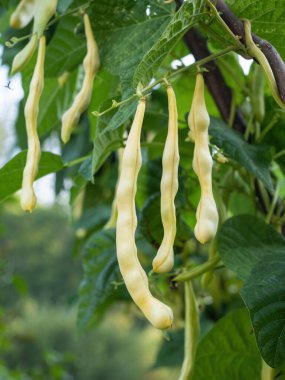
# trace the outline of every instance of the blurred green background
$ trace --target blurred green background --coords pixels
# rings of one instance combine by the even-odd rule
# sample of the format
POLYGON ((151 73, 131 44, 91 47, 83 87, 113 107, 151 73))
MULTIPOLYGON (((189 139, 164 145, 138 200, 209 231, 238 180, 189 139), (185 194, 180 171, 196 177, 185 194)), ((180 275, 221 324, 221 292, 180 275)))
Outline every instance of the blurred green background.
POLYGON ((129 305, 113 307, 99 326, 88 331, 81 331, 77 326, 77 293, 82 275, 80 257, 75 256, 72 251, 73 241, 73 232, 69 224, 68 217, 61 206, 53 206, 49 208, 38 207, 32 215, 25 214, 18 208, 18 202, 11 200, 0 207, 1 220, 0 227, 0 332, 0 379, 43 380, 58 379, 62 380, 129 379, 143 379, 156 380, 176 378, 176 370, 151 369, 161 342, 165 338, 162 333, 149 326, 140 319, 136 319, 129 309, 129 305))

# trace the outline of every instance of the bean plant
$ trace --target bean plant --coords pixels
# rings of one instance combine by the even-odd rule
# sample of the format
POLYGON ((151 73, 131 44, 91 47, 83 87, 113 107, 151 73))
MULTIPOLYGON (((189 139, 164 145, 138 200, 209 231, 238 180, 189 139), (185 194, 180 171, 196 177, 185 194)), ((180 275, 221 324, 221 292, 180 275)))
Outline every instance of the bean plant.
POLYGON ((34 180, 55 172, 55 194, 68 193, 70 218, 75 234, 74 252, 81 256, 84 273, 78 292, 78 324, 82 329, 96 328, 114 306, 126 304, 130 313, 145 324, 162 331, 163 338, 153 367, 172 366, 181 368, 179 380, 259 380, 285 379, 285 228, 284 112, 285 106, 285 66, 284 31, 285 9, 282 2, 230 0, 100 0, 55 0, 48 2, 37 0, 1 0, 0 5, 0 38, 4 47, 2 63, 10 67, 10 81, 4 91, 13 91, 14 74, 20 73, 24 91, 15 126, 17 152, 0 170, 0 202, 14 195, 22 212, 31 212, 38 207, 34 180), (47 142, 55 144, 58 154, 43 149, 47 142))

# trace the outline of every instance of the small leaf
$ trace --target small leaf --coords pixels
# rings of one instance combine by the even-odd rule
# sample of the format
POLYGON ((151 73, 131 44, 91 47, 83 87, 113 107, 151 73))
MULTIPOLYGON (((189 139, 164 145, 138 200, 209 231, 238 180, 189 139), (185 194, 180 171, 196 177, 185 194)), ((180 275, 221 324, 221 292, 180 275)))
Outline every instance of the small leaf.
MULTIPOLYGON (((23 151, 18 154, 14 157, 0 169, 0 202, 1 202, 16 191, 20 189, 22 182, 23 172, 26 162, 27 151, 23 151)), ((49 174, 60 170, 65 166, 60 156, 54 154, 49 152, 42 152, 40 161, 39 165, 39 169, 37 179, 49 174)))
POLYGON ((235 160, 244 167, 252 174, 264 183, 268 190, 272 191, 273 189, 272 183, 269 170, 271 159, 270 147, 264 144, 255 145, 249 144, 243 139, 241 135, 232 129, 231 129, 222 121, 212 117, 209 132, 212 137, 211 142, 216 145, 224 151, 226 155, 235 160))
POLYGON ((218 249, 224 264, 238 275, 241 279, 246 280, 256 263, 268 255, 281 253, 285 251, 285 241, 279 233, 271 226, 265 223, 257 217, 250 215, 240 215, 229 219, 224 223, 219 232, 217 237, 218 249))
POLYGON ((265 257, 256 264, 247 280, 245 285, 241 291, 241 294, 250 312, 252 322, 255 333, 258 346, 264 359, 270 366, 274 368, 278 367, 285 362, 285 284, 284 280, 285 276, 285 246, 282 254, 280 253, 265 257))
POLYGON ((207 379, 216 380, 260 380, 261 362, 260 357, 253 334, 251 334, 251 326, 247 310, 245 309, 237 309, 229 313, 215 324, 208 334, 205 335, 198 347, 194 369, 193 380, 203 380, 207 379))

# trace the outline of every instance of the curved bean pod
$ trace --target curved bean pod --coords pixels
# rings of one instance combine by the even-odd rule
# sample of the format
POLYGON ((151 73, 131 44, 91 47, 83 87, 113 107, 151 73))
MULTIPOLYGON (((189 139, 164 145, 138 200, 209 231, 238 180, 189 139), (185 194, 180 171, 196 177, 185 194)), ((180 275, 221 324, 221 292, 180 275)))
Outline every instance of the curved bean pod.
POLYGON ((84 19, 85 31, 87 43, 87 54, 84 59, 83 64, 85 74, 81 90, 76 96, 73 103, 69 109, 65 112, 62 118, 62 124, 61 137, 63 142, 66 143, 69 141, 72 132, 78 123, 80 117, 83 112, 88 108, 91 98, 93 86, 93 82, 95 75, 99 68, 100 64, 99 53, 97 45, 95 40, 93 34, 88 14, 84 14, 84 19))
POLYGON ((43 34, 45 29, 48 23, 51 18, 55 13, 57 6, 58 0, 51 0, 45 1, 41 0, 37 0, 36 3, 35 15, 34 18, 33 33, 36 33, 39 39, 43 34))
POLYGON ((35 8, 36 4, 36 0, 21 0, 15 10, 10 17, 10 26, 16 29, 20 29, 25 27, 26 26, 27 26, 34 16, 35 8))
POLYGON ((45 36, 40 37, 38 55, 36 64, 30 85, 29 93, 24 110, 28 140, 28 150, 26 163, 23 174, 21 198, 21 206, 23 210, 31 212, 35 206, 37 200, 35 194, 34 195, 33 183, 36 177, 38 170, 38 166, 41 154, 40 149, 40 144, 37 132, 37 120, 39 100, 44 86, 44 71, 45 49, 46 45, 45 36))
POLYGON ((26 45, 14 58, 12 63, 11 74, 12 75, 20 71, 25 67, 32 57, 36 48, 38 43, 38 39, 36 35, 37 34, 33 34, 30 40, 26 45))
POLYGON ((205 102, 204 95, 204 81, 202 73, 197 73, 196 84, 191 109, 189 115, 188 122, 190 122, 189 126, 195 141, 193 164, 193 168, 198 177, 201 188, 201 196, 196 213, 197 222, 194 231, 194 233, 198 241, 203 244, 215 236, 218 226, 218 214, 212 190, 212 158, 209 150, 208 129, 210 121, 205 102))
POLYGON ((251 31, 251 24, 249 20, 244 20, 244 28, 245 34, 246 46, 250 55, 256 59, 262 67, 264 72, 270 89, 273 97, 279 106, 284 109, 285 105, 280 97, 274 75, 266 57, 261 50, 254 42, 252 38, 251 31))
POLYGON ((163 169, 161 183, 161 214, 164 231, 164 235, 163 240, 153 261, 153 271, 159 273, 167 272, 172 269, 174 262, 173 246, 176 233, 176 217, 174 200, 178 189, 178 170, 179 160, 178 135, 178 120, 175 94, 172 86, 168 85, 167 88, 169 115, 168 131, 164 149, 162 161, 163 169))
POLYGON ((26 66, 32 57, 37 46, 38 40, 43 34, 45 29, 48 22, 55 12, 57 5, 58 0, 50 0, 48 1, 36 0, 34 8, 34 14, 33 34, 30 40, 27 44, 14 58, 12 63, 11 74, 12 75, 21 70, 26 66))
POLYGON ((123 156, 121 173, 117 191, 117 201, 118 213, 116 229, 116 236, 117 256, 120 270, 130 295, 149 321, 157 328, 164 329, 171 327, 173 319, 173 314, 171 308, 152 296, 149 289, 147 277, 139 262, 137 255, 137 250, 135 242, 135 232, 137 224, 137 220, 135 206, 135 198, 138 174, 140 169, 142 160, 140 146, 140 140, 141 130, 145 109, 145 99, 140 99, 135 116, 126 144, 123 156))

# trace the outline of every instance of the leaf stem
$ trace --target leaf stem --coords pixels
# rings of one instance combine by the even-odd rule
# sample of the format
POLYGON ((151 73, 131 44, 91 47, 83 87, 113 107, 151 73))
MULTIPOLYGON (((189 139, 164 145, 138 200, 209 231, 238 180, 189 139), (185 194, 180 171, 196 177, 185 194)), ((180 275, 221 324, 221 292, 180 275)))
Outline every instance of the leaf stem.
POLYGON ((183 281, 187 281, 195 278, 210 270, 213 270, 220 260, 220 256, 216 254, 210 259, 204 263, 188 271, 186 271, 180 274, 173 279, 173 281, 177 281, 179 282, 183 281))
POLYGON ((237 49, 245 52, 245 48, 243 44, 240 41, 238 36, 236 36, 224 21, 220 15, 219 11, 218 11, 214 5, 210 0, 206 0, 206 2, 209 7, 213 13, 215 17, 220 24, 231 37, 234 41, 237 48, 237 49))
POLYGON ((277 203, 279 194, 279 187, 277 184, 277 187, 275 191, 274 196, 269 209, 268 213, 267 213, 265 221, 269 224, 271 220, 272 216, 274 212, 275 207, 277 203))
POLYGON ((90 155, 89 153, 88 155, 84 156, 81 157, 73 160, 69 162, 65 163, 64 167, 67 168, 71 167, 80 163, 84 161, 91 156, 90 155))
POLYGON ((285 154, 285 149, 284 149, 280 151, 274 155, 273 160, 275 160, 279 158, 285 154))
MULTIPOLYGON (((212 54, 198 61, 197 61, 190 65, 174 71, 167 75, 166 75, 150 84, 141 90, 140 93, 147 95, 148 90, 149 91, 159 84, 171 79, 185 71, 192 70, 199 66, 201 66, 209 62, 227 54, 232 51, 235 51, 237 48, 234 46, 228 46, 228 47, 218 52, 212 54)), ((113 101, 111 106, 105 110, 101 112, 97 111, 92 112, 93 115, 99 117, 107 113, 120 106, 125 104, 139 96, 136 92, 129 97, 121 101, 122 102, 113 101)))

